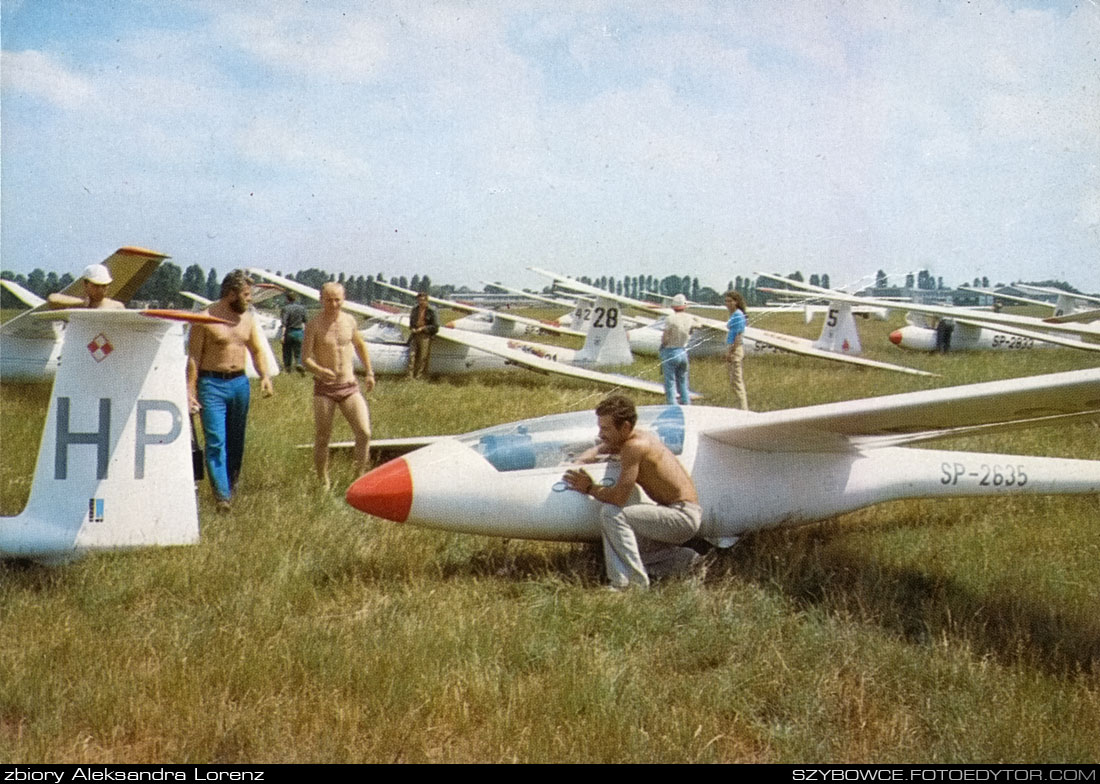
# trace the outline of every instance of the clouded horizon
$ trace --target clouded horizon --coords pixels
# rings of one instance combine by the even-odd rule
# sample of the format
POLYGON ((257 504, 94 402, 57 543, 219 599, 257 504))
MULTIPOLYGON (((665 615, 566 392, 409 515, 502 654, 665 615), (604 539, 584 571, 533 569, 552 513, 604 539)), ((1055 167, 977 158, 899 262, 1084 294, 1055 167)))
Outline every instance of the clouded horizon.
POLYGON ((123 245, 142 245, 170 254, 180 267, 264 266, 286 272, 311 267, 350 274, 429 275, 439 283, 543 286, 527 265, 596 276, 687 274, 714 288, 757 271, 828 273, 835 284, 926 269, 952 286, 986 275, 992 283, 1057 278, 1094 293, 1100 289, 1100 11, 1095 2, 844 2, 802 3, 608 2, 454 3, 226 2, 214 0, 2 2, 2 218, 0 260, 7 271, 77 271, 123 245))

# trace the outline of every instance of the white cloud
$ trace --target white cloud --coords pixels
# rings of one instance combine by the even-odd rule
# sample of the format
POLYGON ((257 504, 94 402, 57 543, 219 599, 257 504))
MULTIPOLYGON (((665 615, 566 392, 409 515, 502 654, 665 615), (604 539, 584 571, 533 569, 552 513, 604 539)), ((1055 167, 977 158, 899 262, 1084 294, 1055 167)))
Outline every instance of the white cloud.
POLYGON ((69 70, 48 54, 37 51, 23 51, 19 52, 3 51, 0 69, 3 89, 29 94, 47 101, 65 109, 75 109, 86 103, 94 97, 94 89, 90 80, 69 70))
POLYGON ((313 5, 291 6, 262 4, 244 12, 227 13, 215 19, 219 32, 241 49, 252 54, 268 66, 304 77, 347 83, 368 83, 374 79, 380 66, 387 58, 389 48, 382 25, 365 12, 313 5))

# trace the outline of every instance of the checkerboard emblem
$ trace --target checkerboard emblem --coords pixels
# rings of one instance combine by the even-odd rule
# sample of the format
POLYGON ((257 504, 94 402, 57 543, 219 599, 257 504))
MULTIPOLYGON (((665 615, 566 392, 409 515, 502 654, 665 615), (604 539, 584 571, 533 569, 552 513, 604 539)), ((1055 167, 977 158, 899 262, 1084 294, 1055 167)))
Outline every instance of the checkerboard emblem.
POLYGON ((113 351, 113 347, 107 337, 101 332, 86 346, 96 362, 101 362, 113 351))

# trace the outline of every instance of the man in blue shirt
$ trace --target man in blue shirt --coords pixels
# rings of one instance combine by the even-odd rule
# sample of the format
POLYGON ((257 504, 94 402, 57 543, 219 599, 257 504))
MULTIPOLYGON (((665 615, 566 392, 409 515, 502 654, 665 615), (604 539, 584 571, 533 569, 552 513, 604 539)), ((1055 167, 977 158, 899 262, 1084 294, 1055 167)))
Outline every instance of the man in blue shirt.
POLYGON ((724 299, 725 305, 730 314, 727 324, 728 329, 726 358, 732 392, 739 408, 748 410, 746 391, 743 379, 742 366, 744 351, 742 338, 747 324, 744 299, 739 292, 730 290, 726 293, 724 299))

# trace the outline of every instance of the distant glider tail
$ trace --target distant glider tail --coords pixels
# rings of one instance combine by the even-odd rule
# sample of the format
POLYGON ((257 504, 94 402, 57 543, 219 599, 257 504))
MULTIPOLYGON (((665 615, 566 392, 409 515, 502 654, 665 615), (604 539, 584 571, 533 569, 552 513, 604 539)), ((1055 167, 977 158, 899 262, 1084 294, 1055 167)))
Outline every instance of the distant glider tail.
POLYGON ((833 301, 828 304, 821 334, 813 346, 821 350, 848 355, 859 355, 862 349, 850 303, 833 301))
POLYGON ((600 297, 591 307, 587 305, 579 305, 575 313, 581 315, 584 320, 583 328, 586 332, 585 344, 577 354, 574 361, 578 364, 593 367, 628 365, 633 363, 633 357, 619 304, 612 300, 600 297))
POLYGON ((86 551, 194 543, 198 538, 198 521, 186 413, 188 409, 182 329, 178 321, 162 320, 192 315, 178 312, 153 319, 139 311, 76 310, 59 312, 70 321, 64 332, 64 357, 55 379, 28 504, 20 516, 0 519, 0 556, 28 558, 48 563, 64 561, 86 551))

